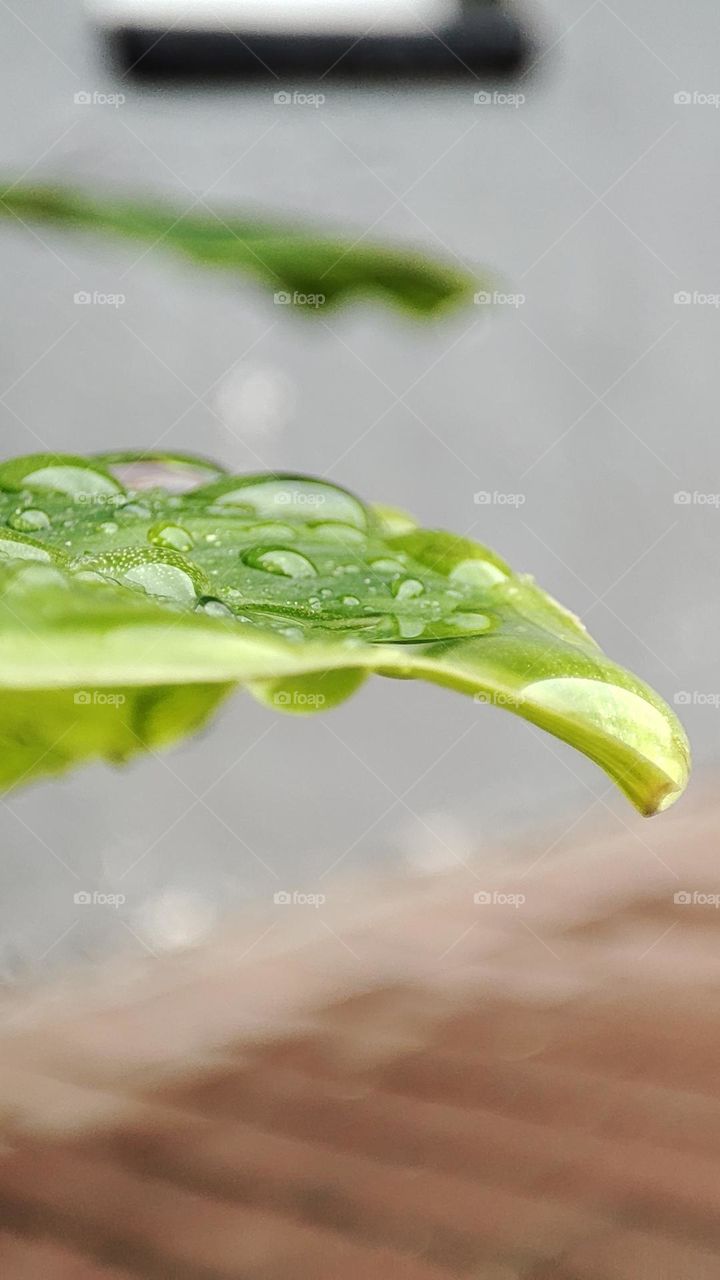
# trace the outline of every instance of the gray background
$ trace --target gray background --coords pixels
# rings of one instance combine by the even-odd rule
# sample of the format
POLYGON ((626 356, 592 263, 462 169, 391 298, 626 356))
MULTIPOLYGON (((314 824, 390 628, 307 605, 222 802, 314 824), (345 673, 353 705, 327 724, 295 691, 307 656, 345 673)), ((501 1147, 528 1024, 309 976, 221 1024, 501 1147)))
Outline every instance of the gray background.
MULTIPOLYGON (((491 264, 526 301, 521 307, 472 308, 426 327, 364 303, 315 323, 293 316, 260 290, 137 248, 1 224, 0 414, 3 453, 153 445, 213 453, 238 470, 280 466, 327 474, 370 498, 406 506, 427 523, 475 533, 581 613, 603 646, 671 698, 685 690, 695 701, 681 709, 700 763, 716 757, 718 710, 700 700, 717 689, 717 509, 708 503, 675 504, 675 491, 718 491, 718 314, 712 305, 675 306, 674 291, 720 289, 717 161, 720 115, 712 105, 674 103, 677 91, 716 93, 720 12, 711 0, 687 8, 664 0, 634 0, 619 7, 559 0, 535 14, 548 52, 523 82, 503 87, 527 95, 522 107, 473 104, 477 84, 398 90, 326 86, 323 107, 274 105, 275 84, 190 91, 113 81, 76 2, 0 0, 2 172, 132 193, 170 197, 185 207, 202 195, 218 206, 294 213, 341 231, 416 245, 471 265, 491 264), (125 293, 123 308, 75 306, 76 290, 125 293), (75 105, 80 90, 126 94, 122 107, 75 105), (474 504, 478 490, 524 494, 523 506, 474 504)), ((598 819, 641 825, 587 761, 508 715, 427 686, 377 680, 328 718, 282 719, 238 695, 203 739, 120 772, 99 766, 19 793, 0 804, 2 977, 44 972, 80 955, 159 948, 200 935, 219 911, 281 889, 308 889, 338 859, 337 874, 416 855, 433 861, 506 845, 523 830, 542 853, 555 838, 562 848, 598 819), (127 895, 122 911, 75 906, 73 893, 93 888, 127 895)), ((650 858, 655 825, 640 832, 650 858)))

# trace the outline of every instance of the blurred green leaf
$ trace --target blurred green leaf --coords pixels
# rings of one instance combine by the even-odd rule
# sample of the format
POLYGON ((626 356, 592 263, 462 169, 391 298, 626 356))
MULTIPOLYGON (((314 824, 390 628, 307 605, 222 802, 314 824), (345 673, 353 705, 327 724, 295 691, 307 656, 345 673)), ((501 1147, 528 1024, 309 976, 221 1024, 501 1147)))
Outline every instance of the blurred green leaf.
POLYGON ((170 249, 203 265, 252 278, 273 290, 277 300, 307 312, 320 311, 354 297, 378 298, 416 315, 430 315, 470 299, 477 284, 467 273, 419 253, 365 242, 363 236, 354 241, 331 236, 309 228, 211 212, 199 214, 173 207, 95 198, 58 187, 37 187, 18 184, 7 187, 0 198, 0 214, 30 224, 43 223, 75 230, 95 231, 135 241, 148 247, 170 249))

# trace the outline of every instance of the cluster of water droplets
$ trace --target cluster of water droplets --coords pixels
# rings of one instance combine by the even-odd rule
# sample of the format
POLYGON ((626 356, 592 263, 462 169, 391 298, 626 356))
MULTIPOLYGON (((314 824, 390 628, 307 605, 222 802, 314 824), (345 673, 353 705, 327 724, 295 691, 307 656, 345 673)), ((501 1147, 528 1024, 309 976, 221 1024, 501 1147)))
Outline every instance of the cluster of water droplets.
POLYGON ((59 566, 86 582, 113 582, 143 593, 172 608, 269 629, 292 639, 330 632, 349 641, 419 643, 484 634, 493 627, 492 591, 509 576, 490 559, 459 553, 439 571, 426 553, 418 560, 389 529, 413 530, 412 522, 405 517, 379 518, 351 493, 324 480, 288 475, 226 476, 210 464, 180 456, 116 454, 97 460, 39 455, 0 464, 0 559, 41 561, 59 566))

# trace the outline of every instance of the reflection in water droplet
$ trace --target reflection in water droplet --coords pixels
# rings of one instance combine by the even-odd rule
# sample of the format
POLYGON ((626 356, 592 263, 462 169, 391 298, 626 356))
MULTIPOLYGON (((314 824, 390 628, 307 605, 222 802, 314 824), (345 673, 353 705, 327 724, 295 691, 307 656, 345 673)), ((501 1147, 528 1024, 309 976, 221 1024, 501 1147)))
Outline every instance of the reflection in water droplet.
POLYGON ((316 576, 316 568, 308 558, 299 553, 284 547, 264 547, 252 549, 244 554, 243 559, 250 567, 274 574, 290 578, 302 578, 316 576))
POLYGON ((219 507, 242 505, 262 517, 290 519, 336 521, 365 531, 367 525, 367 514, 362 504, 351 493, 324 481, 289 475, 277 474, 240 479, 236 477, 196 491, 194 497, 201 500, 211 500, 219 507))
POLYGON ((423 583, 416 579, 410 578, 406 578, 400 582, 392 583, 392 590, 393 594, 399 601, 413 599, 423 594, 425 589, 423 583))
POLYGON ((179 525, 167 524, 160 524, 152 527, 148 532, 148 541, 157 546, 168 547, 181 552, 187 552, 194 546, 194 539, 187 529, 179 525))
POLYGON ((449 575, 451 581, 472 587, 490 587, 507 580, 507 575, 499 568, 490 561, 478 558, 464 560, 455 565, 449 575))
POLYGON ((405 572, 405 565, 398 560, 391 558, 380 558, 370 561, 370 568, 377 573, 389 574, 405 572))
POLYGON ((26 508, 18 510, 11 515, 8 521, 9 526, 18 531, 32 532, 49 528, 51 524, 50 518, 44 511, 34 508, 26 508))
POLYGON ((231 610, 221 601, 213 597, 203 597, 198 601, 197 610, 213 617, 231 618, 234 616, 231 610))
POLYGON ((32 560, 47 562, 53 561, 49 551, 39 543, 35 543, 32 539, 22 537, 19 533, 13 534, 8 530, 0 532, 0 558, 32 560))
POLYGON ((490 618, 483 614, 467 612, 454 612, 448 619, 449 624, 463 631, 471 631, 475 633, 479 633, 490 628, 492 624, 490 618))
POLYGON ((139 586, 149 594, 161 597, 183 605, 194 604, 196 599, 196 590, 191 576, 182 569, 176 566, 159 562, 151 562, 129 569, 124 575, 124 581, 139 586))
POLYGON ((145 505, 141 503, 131 501, 124 504, 120 509, 123 517, 128 516, 141 519, 145 519, 149 517, 151 513, 149 508, 145 505))

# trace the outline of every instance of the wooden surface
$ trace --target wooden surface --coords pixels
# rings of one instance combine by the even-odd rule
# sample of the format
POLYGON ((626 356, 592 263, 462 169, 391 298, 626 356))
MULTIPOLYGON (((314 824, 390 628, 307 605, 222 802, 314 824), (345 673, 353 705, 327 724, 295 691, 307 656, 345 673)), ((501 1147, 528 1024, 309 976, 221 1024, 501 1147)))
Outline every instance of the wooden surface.
POLYGON ((510 873, 507 858, 437 874, 332 887, 327 904, 274 906, 236 923, 202 949, 83 979, 7 1002, 0 1048, 0 1277, 9 1280, 430 1280, 461 1276, 495 1280, 708 1280, 720 1276, 720 912, 707 897, 720 891, 713 799, 702 808, 689 803, 651 825, 630 822, 628 830, 559 856, 528 849, 510 873))

